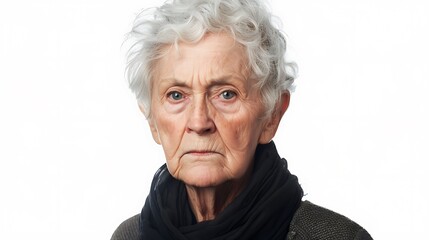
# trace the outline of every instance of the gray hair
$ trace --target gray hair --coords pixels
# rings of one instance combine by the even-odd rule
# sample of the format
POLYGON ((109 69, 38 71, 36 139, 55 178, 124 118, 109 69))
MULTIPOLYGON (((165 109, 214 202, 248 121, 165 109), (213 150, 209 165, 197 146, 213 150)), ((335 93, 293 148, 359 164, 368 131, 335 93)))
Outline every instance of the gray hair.
POLYGON ((126 75, 128 79, 130 88, 145 111, 146 118, 150 118, 151 88, 152 78, 157 60, 163 56, 162 47, 168 45, 176 45, 180 42, 198 42, 207 33, 227 32, 239 43, 243 45, 247 51, 248 65, 254 77, 257 81, 256 85, 260 90, 263 103, 265 107, 267 116, 271 114, 275 106, 280 99, 282 94, 290 90, 295 77, 296 65, 285 61, 286 45, 285 36, 273 25, 272 16, 263 4, 257 0, 173 0, 165 2, 163 6, 145 10, 136 17, 132 30, 125 41, 131 43, 127 56, 126 75))

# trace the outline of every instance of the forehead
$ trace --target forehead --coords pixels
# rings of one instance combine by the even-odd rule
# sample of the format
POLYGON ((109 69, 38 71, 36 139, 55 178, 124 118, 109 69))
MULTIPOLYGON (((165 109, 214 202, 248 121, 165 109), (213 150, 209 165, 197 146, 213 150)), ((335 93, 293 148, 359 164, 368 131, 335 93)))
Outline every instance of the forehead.
POLYGON ((229 35, 225 33, 208 33, 198 43, 189 43, 179 42, 177 46, 172 45, 164 46, 165 55, 157 61, 155 69, 158 80, 165 78, 173 78, 186 80, 196 75, 200 77, 213 78, 221 77, 224 75, 248 75, 247 56, 244 46, 237 42, 229 35))

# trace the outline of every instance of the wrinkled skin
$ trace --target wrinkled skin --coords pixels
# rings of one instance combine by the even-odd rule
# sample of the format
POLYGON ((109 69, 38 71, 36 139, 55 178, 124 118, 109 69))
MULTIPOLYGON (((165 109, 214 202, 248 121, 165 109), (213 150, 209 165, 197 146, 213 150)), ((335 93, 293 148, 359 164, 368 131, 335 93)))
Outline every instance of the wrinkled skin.
POLYGON ((281 117, 289 102, 289 94, 284 94, 278 113, 271 118, 264 118, 264 109, 258 89, 253 86, 255 81, 250 79, 251 73, 247 66, 247 59, 244 47, 232 39, 228 34, 208 34, 196 44, 179 43, 178 49, 167 45, 164 49, 167 54, 157 62, 152 87, 151 115, 149 122, 154 140, 163 147, 168 169, 172 176, 186 184, 191 204, 198 220, 213 219, 241 190, 246 184, 251 172, 254 152, 258 143, 268 143, 275 134, 281 117))

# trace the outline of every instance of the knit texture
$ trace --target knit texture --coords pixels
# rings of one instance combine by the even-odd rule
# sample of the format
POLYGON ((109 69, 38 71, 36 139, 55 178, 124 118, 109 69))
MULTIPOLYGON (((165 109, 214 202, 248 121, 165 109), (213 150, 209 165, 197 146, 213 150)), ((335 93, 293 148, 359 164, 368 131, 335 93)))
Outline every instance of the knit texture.
POLYGON ((365 240, 371 240, 372 238, 365 229, 346 217, 332 211, 316 205, 308 201, 304 201, 296 213, 291 223, 287 239, 290 240, 301 240, 305 239, 324 240, 342 239, 365 240))
POLYGON ((140 214, 138 214, 126 220, 122 223, 121 223, 113 234, 111 238, 111 240, 139 240, 140 238, 140 227, 139 229, 140 214))

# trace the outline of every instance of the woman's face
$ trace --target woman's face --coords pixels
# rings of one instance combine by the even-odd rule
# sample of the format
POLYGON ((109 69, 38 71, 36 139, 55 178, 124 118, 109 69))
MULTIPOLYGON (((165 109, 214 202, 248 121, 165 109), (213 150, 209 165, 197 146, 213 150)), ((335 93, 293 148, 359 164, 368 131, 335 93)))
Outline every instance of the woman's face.
POLYGON ((168 169, 172 176, 190 186, 203 187, 217 186, 229 180, 241 180, 251 168, 255 149, 258 143, 268 143, 276 132, 262 121, 264 110, 259 92, 250 79, 250 72, 246 66, 247 60, 244 48, 226 34, 208 34, 199 42, 195 44, 180 43, 178 49, 171 47, 165 48, 167 54, 157 62, 152 89, 151 117, 149 122, 154 140, 163 147, 168 169))

